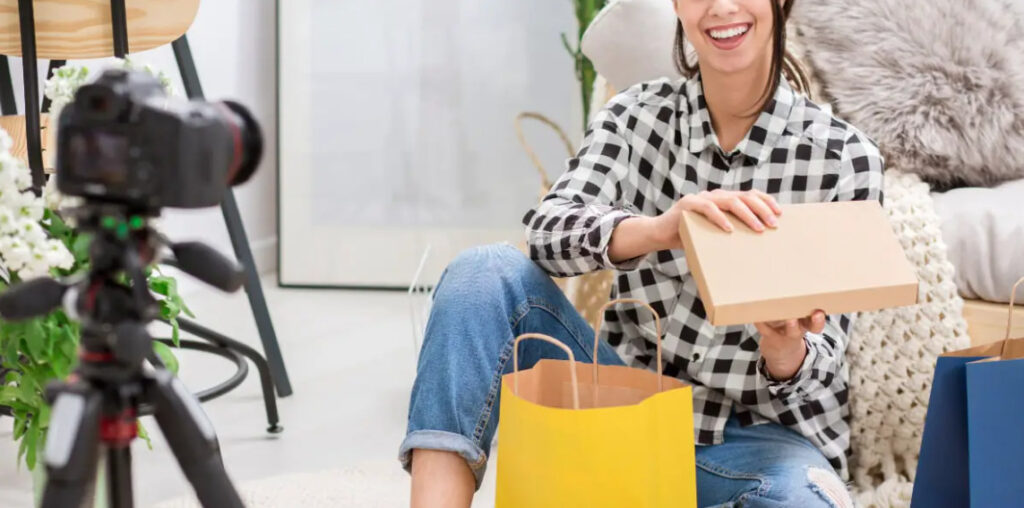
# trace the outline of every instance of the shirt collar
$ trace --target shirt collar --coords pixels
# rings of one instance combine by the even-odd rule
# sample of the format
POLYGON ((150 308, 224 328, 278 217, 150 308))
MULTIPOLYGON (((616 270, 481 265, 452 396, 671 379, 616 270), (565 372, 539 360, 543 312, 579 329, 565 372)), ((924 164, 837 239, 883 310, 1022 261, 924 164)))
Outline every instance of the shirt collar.
MULTIPOLYGON (((778 138, 785 131, 795 99, 794 92, 786 80, 782 78, 774 96, 768 102, 747 134, 734 149, 733 153, 741 153, 760 162, 768 157, 778 138)), ((692 79, 686 81, 686 88, 689 105, 689 150, 696 155, 711 146, 722 148, 713 129, 703 90, 703 85, 699 73, 692 79)))

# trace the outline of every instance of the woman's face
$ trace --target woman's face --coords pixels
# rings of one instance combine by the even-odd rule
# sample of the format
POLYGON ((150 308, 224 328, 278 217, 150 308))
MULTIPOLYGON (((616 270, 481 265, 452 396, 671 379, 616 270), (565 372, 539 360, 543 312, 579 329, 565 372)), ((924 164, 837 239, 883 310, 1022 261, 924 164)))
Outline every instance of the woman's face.
POLYGON ((723 74, 740 72, 757 66, 770 64, 773 30, 773 20, 771 2, 781 0, 674 0, 677 14, 682 23, 686 38, 696 50, 700 67, 706 71, 709 67, 723 74))

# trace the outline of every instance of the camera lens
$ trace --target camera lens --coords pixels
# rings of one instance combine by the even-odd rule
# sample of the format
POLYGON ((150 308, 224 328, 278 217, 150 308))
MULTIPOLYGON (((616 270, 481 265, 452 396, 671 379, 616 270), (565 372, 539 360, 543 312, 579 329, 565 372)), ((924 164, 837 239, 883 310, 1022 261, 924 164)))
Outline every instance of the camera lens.
POLYGON ((226 106, 225 118, 234 135, 235 143, 235 159, 234 170, 228 176, 227 182, 231 187, 248 181, 255 172, 262 155, 263 144, 261 131, 256 121, 249 111, 242 105, 232 101, 223 101, 222 104, 226 106))

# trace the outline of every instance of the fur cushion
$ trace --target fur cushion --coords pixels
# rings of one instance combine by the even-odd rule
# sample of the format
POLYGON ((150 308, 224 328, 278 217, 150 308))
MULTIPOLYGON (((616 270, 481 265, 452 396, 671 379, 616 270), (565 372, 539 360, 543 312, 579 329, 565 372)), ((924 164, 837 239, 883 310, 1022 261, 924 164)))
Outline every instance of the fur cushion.
POLYGON ((939 189, 968 185, 985 186, 1024 177, 1024 3, 1017 0, 859 0, 797 0, 792 17, 808 50, 808 59, 838 115, 861 129, 878 142, 890 167, 915 173, 939 189))

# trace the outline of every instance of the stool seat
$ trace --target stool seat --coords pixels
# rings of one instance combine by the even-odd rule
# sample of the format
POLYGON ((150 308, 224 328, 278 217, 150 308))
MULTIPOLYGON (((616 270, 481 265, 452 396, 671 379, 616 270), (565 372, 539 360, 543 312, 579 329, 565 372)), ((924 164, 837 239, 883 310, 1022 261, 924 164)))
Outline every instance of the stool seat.
MULTIPOLYGON (((33 0, 36 35, 36 58, 63 60, 110 57, 114 55, 110 0, 33 0)), ((197 13, 200 0, 125 0, 128 42, 132 52, 148 50, 174 41, 187 31, 197 13)), ((21 56, 18 0, 0 0, 0 55, 21 56)))

